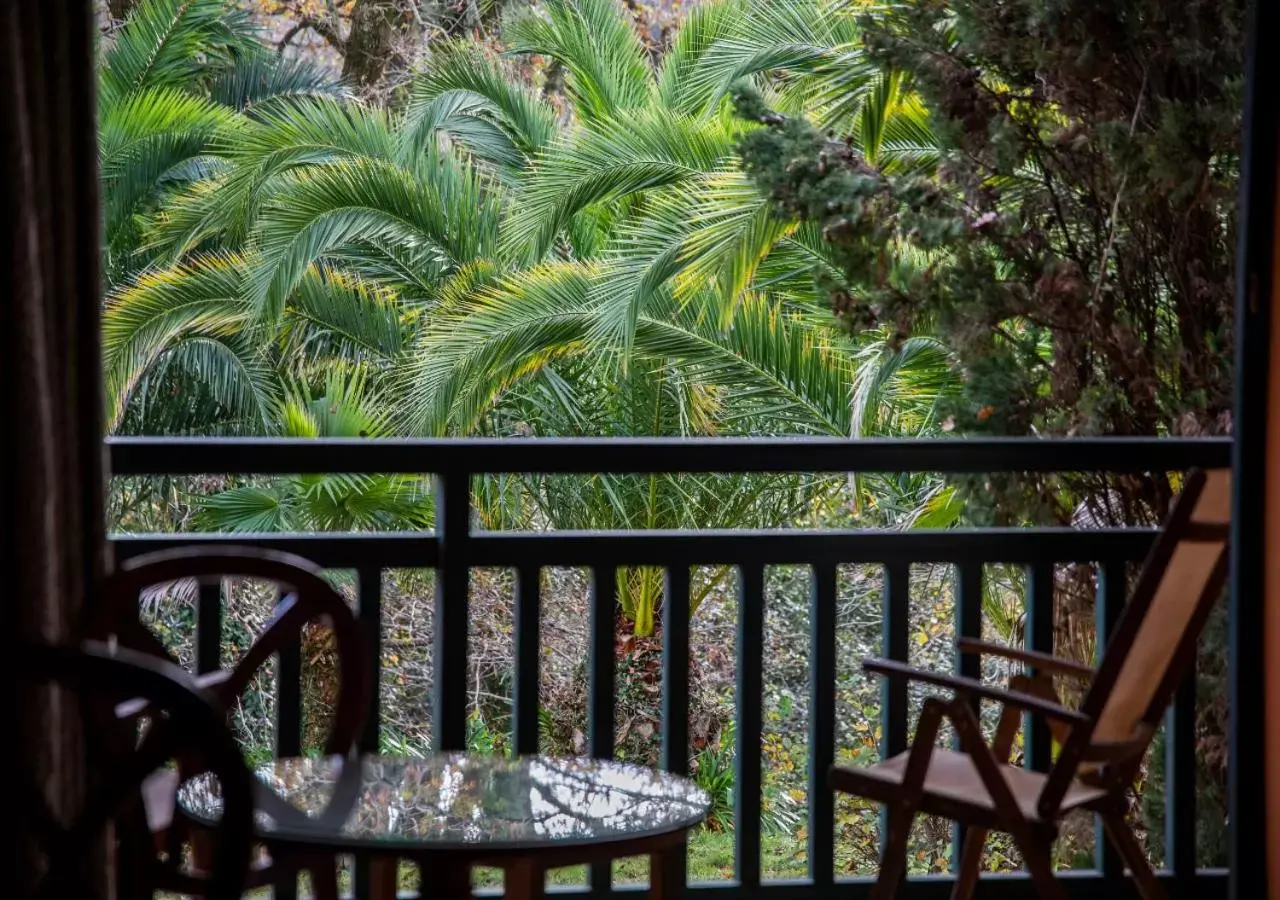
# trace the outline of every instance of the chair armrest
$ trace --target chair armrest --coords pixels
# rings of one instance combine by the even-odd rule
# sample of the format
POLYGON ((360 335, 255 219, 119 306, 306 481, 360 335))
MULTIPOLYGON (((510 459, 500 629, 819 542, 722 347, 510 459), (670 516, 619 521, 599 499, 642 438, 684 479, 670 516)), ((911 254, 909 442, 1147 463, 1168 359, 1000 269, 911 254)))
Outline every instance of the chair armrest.
POLYGON ((904 678, 954 690, 957 694, 991 700, 1073 724, 1088 724, 1091 720, 1083 714, 1033 695, 991 687, 975 679, 944 674, 915 668, 900 662, 876 658, 863 661, 863 667, 865 671, 890 677, 904 678))
POLYGON ((1090 667, 1071 660, 1067 660, 1045 653, 1000 645, 961 636, 957 642, 957 647, 962 653, 987 654, 1025 663, 1039 670, 1072 677, 1083 680, 1092 680, 1096 670, 1090 667))

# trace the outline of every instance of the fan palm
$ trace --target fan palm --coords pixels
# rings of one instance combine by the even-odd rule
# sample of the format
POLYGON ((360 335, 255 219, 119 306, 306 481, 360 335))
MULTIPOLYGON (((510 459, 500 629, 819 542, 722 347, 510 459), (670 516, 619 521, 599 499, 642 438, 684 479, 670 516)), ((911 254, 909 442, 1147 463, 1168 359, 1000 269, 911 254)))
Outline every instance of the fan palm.
MULTIPOLYGON (((430 527, 434 519, 434 502, 429 478, 423 476, 338 474, 334 475, 302 475, 237 486, 197 500, 199 510, 195 525, 216 530, 250 532, 381 529, 430 527)), ((315 394, 305 381, 289 385, 273 410, 276 432, 286 437, 376 437, 388 434, 384 412, 369 389, 366 372, 360 367, 329 367, 325 372, 322 393, 315 394)))

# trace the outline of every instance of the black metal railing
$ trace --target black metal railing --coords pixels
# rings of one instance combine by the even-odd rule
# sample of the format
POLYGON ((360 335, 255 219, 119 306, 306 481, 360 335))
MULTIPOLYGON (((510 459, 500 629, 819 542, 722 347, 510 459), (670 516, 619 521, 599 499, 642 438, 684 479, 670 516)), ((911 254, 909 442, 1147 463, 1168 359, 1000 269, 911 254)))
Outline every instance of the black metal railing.
MULTIPOLYGON (((921 562, 953 564, 957 571, 956 632, 979 636, 984 564, 1012 564, 1026 567, 1026 642, 1034 650, 1053 651, 1053 566, 1060 563, 1096 564, 1099 647, 1124 604, 1126 566, 1142 558, 1154 537, 1151 529, 996 528, 905 531, 849 530, 724 531, 490 532, 472 530, 470 518, 472 476, 489 474, 1000 472, 1163 472, 1230 465, 1229 440, 1117 439, 852 441, 825 439, 639 439, 413 440, 115 439, 108 442, 113 475, 433 473, 436 487, 436 530, 432 533, 119 535, 112 538, 118 560, 161 548, 211 542, 259 545, 294 551, 326 567, 356 570, 360 616, 380 660, 382 571, 402 567, 435 569, 433 747, 446 750, 465 748, 468 588, 472 567, 502 567, 516 572, 512 744, 517 752, 536 752, 539 672, 540 571, 543 567, 578 566, 590 571, 588 748, 594 757, 613 755, 615 570, 640 564, 664 568, 662 765, 679 773, 688 767, 689 566, 732 565, 738 570, 736 701, 735 882, 689 886, 690 893, 734 900, 767 896, 812 900, 863 897, 869 881, 834 878, 834 803, 823 779, 834 754, 836 727, 836 567, 871 562, 884 565, 883 655, 907 660, 909 566, 921 562), (760 840, 765 567, 796 563, 812 567, 807 880, 762 883, 760 840)), ((1167 730, 1166 879, 1187 897, 1226 896, 1225 872, 1196 869, 1195 691, 1192 679, 1178 695, 1167 730)), ((1119 861, 1099 833, 1094 869, 1062 873, 1072 896, 1134 896, 1119 861)), ((281 660, 277 739, 280 754, 299 753, 299 660, 295 652, 281 660)), ((196 621, 197 665, 205 671, 218 665, 222 599, 216 587, 199 593, 196 621)), ((905 749, 909 728, 906 686, 884 684, 881 706, 882 751, 888 755, 905 749)), ((1015 874, 984 879, 980 896, 1032 896, 1029 883, 1015 874)), ((1050 765, 1050 737, 1039 724, 1028 736, 1027 764, 1044 771, 1050 765)), ((947 895, 949 877, 911 878, 903 895, 922 899, 947 895)), ((629 890, 611 885, 608 865, 593 869, 589 893, 602 897, 629 890)), ((378 686, 375 676, 364 749, 379 747, 378 686)), ((958 661, 963 674, 977 675, 975 659, 958 661)))

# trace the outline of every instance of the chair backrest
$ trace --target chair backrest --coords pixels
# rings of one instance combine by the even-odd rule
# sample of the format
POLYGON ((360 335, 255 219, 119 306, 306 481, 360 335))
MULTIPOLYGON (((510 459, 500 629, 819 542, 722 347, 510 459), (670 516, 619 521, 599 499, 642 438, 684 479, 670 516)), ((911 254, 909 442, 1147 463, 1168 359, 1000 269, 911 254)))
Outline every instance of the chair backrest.
POLYGON ((267 629, 257 637, 215 692, 225 701, 243 691, 262 665, 285 645, 298 644, 304 623, 325 619, 332 628, 341 673, 331 723, 323 748, 326 753, 346 754, 354 746, 369 711, 373 672, 364 631, 341 595, 324 578, 322 570, 310 561, 292 554, 258 548, 227 545, 185 546, 127 559, 106 582, 101 597, 90 613, 89 634, 99 640, 112 640, 129 649, 178 663, 162 644, 138 619, 138 599, 144 589, 185 579, 218 582, 225 577, 253 578, 274 582, 283 596, 267 629))
POLYGON ((1133 594, 1115 628, 1080 711, 1094 721, 1093 728, 1075 727, 1066 741, 1041 799, 1040 808, 1045 815, 1055 809, 1072 777, 1081 769, 1096 768, 1096 762, 1107 758, 1128 768, 1136 764, 1194 655, 1202 628, 1222 589, 1227 572, 1232 472, 1221 469, 1190 472, 1158 539, 1145 562, 1133 594), (1122 752, 1127 742, 1131 752, 1122 752))

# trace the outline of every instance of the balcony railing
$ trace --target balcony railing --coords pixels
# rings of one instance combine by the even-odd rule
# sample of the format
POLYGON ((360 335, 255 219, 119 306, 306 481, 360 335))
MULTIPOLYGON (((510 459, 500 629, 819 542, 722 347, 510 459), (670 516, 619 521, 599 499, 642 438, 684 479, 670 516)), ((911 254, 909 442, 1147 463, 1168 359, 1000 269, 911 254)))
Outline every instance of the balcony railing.
MULTIPOLYGON (((332 534, 174 534, 113 537, 117 559, 178 545, 218 542, 274 547, 301 554, 326 567, 356 570, 359 614, 380 659, 382 570, 403 567, 435 569, 433 746, 462 750, 466 738, 468 587, 471 567, 503 567, 516 572, 514 691, 511 746, 519 753, 538 751, 540 569, 551 566, 583 567, 590 571, 588 751, 605 758, 614 754, 615 570, 622 565, 664 568, 662 766, 684 774, 688 766, 689 567, 706 563, 737 568, 736 687, 735 882, 690 886, 690 895, 735 900, 767 896, 810 900, 865 897, 869 881, 834 878, 834 803, 823 777, 834 756, 836 727, 836 577, 839 564, 874 563, 884 565, 883 656, 907 660, 909 565, 920 562, 953 564, 957 570, 956 634, 979 637, 985 563, 1025 566, 1026 646, 1038 651, 1053 651, 1053 565, 1060 563, 1096 564, 1099 646, 1124 604, 1126 565, 1143 557, 1155 533, 1149 529, 1004 528, 932 530, 492 532, 473 530, 470 519, 472 476, 488 474, 703 473, 840 473, 1167 472, 1230 465, 1229 440, 1120 439, 852 441, 821 439, 623 439, 431 440, 117 439, 108 442, 113 475, 380 473, 435 475, 435 532, 332 534), (783 564, 811 566, 807 880, 783 882, 761 880, 760 827, 765 567, 783 564)), ((1178 695, 1167 724, 1165 877, 1182 896, 1225 897, 1226 872, 1196 869, 1195 689, 1191 678, 1178 695)), ((1118 858, 1099 834, 1094 869, 1062 873, 1072 897, 1134 897, 1118 858)), ((300 752, 300 660, 295 652, 279 660, 277 751, 284 756, 300 752)), ((222 595, 215 584, 200 590, 196 620, 196 666, 205 672, 219 665, 222 595)), ((905 750, 909 725, 906 685, 885 685, 881 697, 882 753, 905 750)), ((979 897, 1032 896, 1029 882, 1015 874, 984 879, 979 897)), ((1025 758, 1031 767, 1046 771, 1051 761, 1050 735, 1039 725, 1028 734, 1025 758)), ((911 878, 903 896, 941 898, 951 890, 949 877, 911 878)), ((378 678, 372 679, 371 716, 361 743, 367 751, 379 748, 378 678)), ((592 869, 589 893, 600 898, 629 890, 611 885, 608 865, 592 869)), ((975 659, 958 660, 962 674, 978 676, 975 659)))

